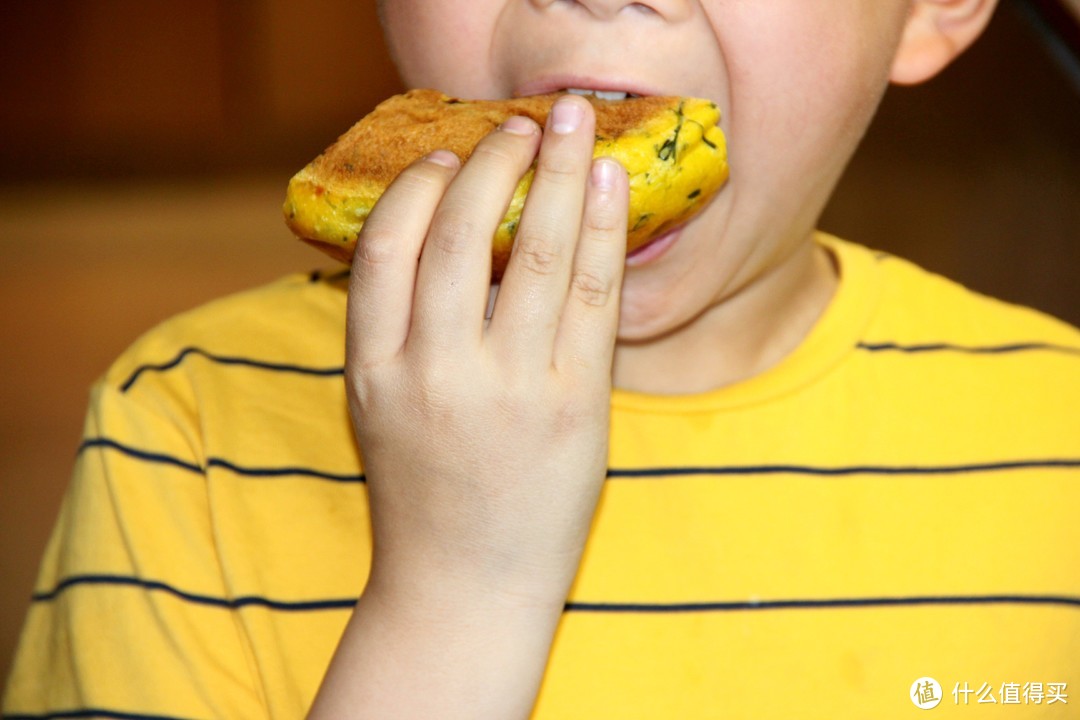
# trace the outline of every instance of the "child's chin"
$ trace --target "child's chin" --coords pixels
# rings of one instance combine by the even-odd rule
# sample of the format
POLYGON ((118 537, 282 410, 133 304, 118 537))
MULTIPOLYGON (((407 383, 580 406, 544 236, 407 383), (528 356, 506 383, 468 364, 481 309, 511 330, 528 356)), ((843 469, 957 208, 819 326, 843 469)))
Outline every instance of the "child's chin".
POLYGON ((644 342, 661 337, 680 325, 679 310, 676 299, 670 297, 671 290, 646 286, 640 281, 646 278, 634 278, 628 273, 624 281, 617 338, 619 342, 644 342))

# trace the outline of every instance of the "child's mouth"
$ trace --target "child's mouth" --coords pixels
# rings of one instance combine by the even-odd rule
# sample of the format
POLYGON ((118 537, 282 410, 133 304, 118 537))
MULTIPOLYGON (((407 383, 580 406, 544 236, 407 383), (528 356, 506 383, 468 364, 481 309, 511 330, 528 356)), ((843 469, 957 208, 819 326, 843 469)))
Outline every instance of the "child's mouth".
POLYGON ((640 98, 642 95, 624 91, 606 91, 589 89, 567 88, 563 92, 584 96, 595 96, 600 99, 613 101, 622 100, 629 98, 640 98))
POLYGON ((652 262, 664 254, 678 239, 685 225, 685 224, 676 227, 655 238, 627 255, 625 263, 629 267, 637 267, 652 262))

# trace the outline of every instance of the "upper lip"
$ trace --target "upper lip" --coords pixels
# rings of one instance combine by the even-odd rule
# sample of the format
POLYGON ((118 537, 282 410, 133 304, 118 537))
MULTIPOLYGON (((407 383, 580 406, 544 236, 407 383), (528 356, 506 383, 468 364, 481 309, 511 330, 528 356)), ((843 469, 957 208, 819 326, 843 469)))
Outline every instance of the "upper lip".
POLYGON ((642 96, 651 96, 667 94, 657 88, 635 80, 616 78, 606 78, 567 73, 547 75, 530 80, 519 86, 513 92, 513 97, 519 97, 551 93, 570 88, 590 90, 613 91, 619 91, 642 96))

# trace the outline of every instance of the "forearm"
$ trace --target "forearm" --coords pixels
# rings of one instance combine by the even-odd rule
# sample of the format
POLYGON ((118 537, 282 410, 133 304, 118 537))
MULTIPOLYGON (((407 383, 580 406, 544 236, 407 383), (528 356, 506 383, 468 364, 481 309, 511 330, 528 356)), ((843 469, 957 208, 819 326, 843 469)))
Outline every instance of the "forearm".
POLYGON ((528 718, 535 703, 562 605, 538 606, 499 601, 468 592, 423 595, 415 592, 383 592, 369 587, 357 604, 311 712, 310 718, 394 718, 485 719, 512 720, 528 718))

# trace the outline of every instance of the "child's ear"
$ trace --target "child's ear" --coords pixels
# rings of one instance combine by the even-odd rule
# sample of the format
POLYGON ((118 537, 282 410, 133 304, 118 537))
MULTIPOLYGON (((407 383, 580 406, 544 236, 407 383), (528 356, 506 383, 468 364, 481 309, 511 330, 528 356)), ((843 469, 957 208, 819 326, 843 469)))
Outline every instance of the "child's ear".
POLYGON ((943 69, 972 43, 983 31, 990 19, 997 4, 997 0, 911 0, 911 8, 891 70, 890 79, 896 84, 917 84, 932 77, 943 69))

